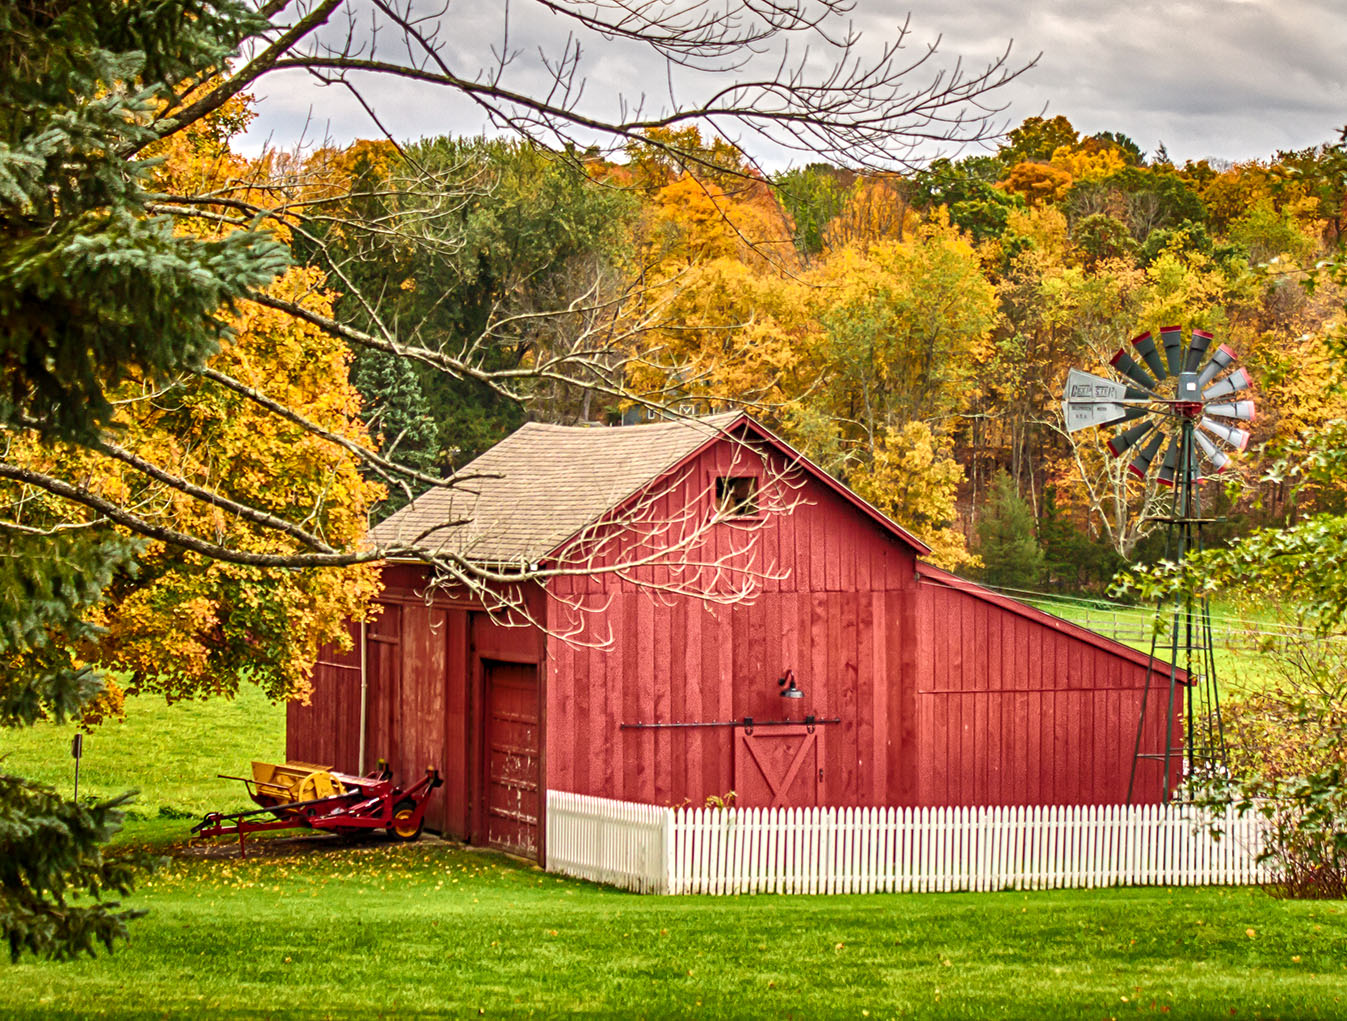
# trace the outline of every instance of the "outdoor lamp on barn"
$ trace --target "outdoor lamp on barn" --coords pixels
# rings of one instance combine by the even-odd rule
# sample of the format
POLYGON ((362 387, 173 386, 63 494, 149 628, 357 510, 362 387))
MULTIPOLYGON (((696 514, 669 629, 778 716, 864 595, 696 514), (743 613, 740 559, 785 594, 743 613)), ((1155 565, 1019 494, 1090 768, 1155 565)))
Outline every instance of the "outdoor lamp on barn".
POLYGON ((792 699, 801 699, 805 696, 803 690, 798 687, 795 675, 793 669, 787 668, 777 683, 782 689, 780 693, 781 697, 792 699))

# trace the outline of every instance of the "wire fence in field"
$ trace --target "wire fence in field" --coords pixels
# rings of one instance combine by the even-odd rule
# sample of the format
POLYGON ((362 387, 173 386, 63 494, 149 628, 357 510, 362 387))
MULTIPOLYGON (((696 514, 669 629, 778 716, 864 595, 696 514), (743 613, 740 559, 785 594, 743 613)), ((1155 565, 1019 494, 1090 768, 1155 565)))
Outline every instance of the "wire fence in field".
POLYGON ((798 893, 803 894, 1101 887, 1124 885, 1213 885, 1263 883, 1275 877, 1259 859, 1266 825, 1259 816, 1229 811, 1216 815, 1183 805, 906 808, 678 809, 549 791, 547 813, 547 870, 643 892, 682 894, 798 893))
MULTIPOLYGON (((1157 612, 1155 607, 1126 604, 1095 597, 1076 597, 1034 590, 1002 586, 988 586, 997 591, 1116 640, 1125 642, 1148 643, 1156 629, 1157 612)), ((1284 621, 1262 620, 1214 612, 1210 615, 1213 637, 1218 646, 1234 650, 1260 649, 1270 644, 1308 641, 1347 642, 1347 635, 1319 636, 1312 627, 1284 621)), ((1170 639, 1167 627, 1160 635, 1158 647, 1163 648, 1170 639)), ((1159 615, 1166 625, 1171 623, 1169 610, 1159 615)))

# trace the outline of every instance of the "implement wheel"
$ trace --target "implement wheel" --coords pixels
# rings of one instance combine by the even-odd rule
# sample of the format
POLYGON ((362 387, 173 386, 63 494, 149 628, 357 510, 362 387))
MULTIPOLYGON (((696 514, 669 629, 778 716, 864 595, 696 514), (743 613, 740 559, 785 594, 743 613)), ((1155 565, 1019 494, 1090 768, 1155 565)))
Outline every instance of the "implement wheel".
POLYGON ((414 821, 416 806, 416 802, 409 798, 401 800, 395 805, 391 824, 386 831, 398 841, 414 841, 420 837, 423 826, 423 818, 414 821))

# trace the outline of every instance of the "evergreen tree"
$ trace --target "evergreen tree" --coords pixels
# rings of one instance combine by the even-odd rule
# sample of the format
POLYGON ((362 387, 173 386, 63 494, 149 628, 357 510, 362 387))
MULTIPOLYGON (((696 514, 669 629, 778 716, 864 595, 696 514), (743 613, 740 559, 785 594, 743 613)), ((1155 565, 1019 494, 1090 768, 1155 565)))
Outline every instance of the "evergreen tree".
MULTIPOLYGON (((437 431, 417 374, 406 360, 384 352, 364 352, 353 362, 352 381, 365 400, 365 417, 380 454, 401 464, 427 474, 434 474, 437 467, 437 431)), ((414 488, 406 489, 390 486, 388 496, 376 510, 374 516, 381 519, 410 502, 422 489, 414 488)))
POLYGON ((977 551, 983 562, 981 581, 994 587, 1032 589, 1041 583, 1045 565, 1043 552, 1034 533, 1034 518, 1029 504, 1019 496, 1014 482, 1005 471, 998 471, 991 483, 989 498, 977 527, 978 540, 977 551))
MULTIPOLYGON (((107 390, 128 377, 162 382, 201 362, 216 349, 226 330, 217 311, 284 268, 286 251, 261 233, 243 230, 211 240, 176 231, 168 218, 150 215, 149 162, 134 156, 163 132, 149 127, 156 105, 177 82, 207 74, 265 23, 247 5, 226 0, 41 0, 35 3, 0 4, 0 415, 0 426, 33 431, 49 442, 93 440, 114 413, 107 390)), ((135 547, 98 520, 86 529, 52 532, 12 520, 0 532, 0 726, 23 726, 40 717, 68 719, 98 695, 102 682, 77 653, 96 634, 87 617, 116 572, 133 568, 135 547)), ((0 776, 0 932, 15 958, 25 952, 64 958, 123 936, 130 913, 99 897, 129 889, 133 871, 127 862, 105 860, 100 846, 120 825, 122 798, 86 809, 19 778, 0 776), (93 903, 70 904, 71 894, 92 894, 93 903)), ((41 500, 27 497, 11 518, 41 522, 41 500)))
POLYGON ((1050 485, 1045 488, 1041 502, 1037 535, 1044 557, 1044 580, 1059 588, 1071 590, 1102 590, 1126 563, 1111 545, 1079 528, 1062 510, 1058 502, 1056 488, 1050 485))

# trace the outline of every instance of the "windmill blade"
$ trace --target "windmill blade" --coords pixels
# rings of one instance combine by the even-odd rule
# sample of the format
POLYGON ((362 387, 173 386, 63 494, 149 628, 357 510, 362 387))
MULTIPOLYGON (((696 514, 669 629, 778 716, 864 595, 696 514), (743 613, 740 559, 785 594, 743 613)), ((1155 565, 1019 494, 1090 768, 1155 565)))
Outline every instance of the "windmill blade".
POLYGON ((1190 457, 1189 476, 1194 483, 1200 483, 1207 480, 1208 476, 1202 474, 1198 450, 1195 445, 1190 452, 1190 457))
POLYGON ((1213 379, 1232 364, 1237 358, 1236 353, 1226 345, 1221 344, 1213 354, 1211 359, 1199 374, 1197 383, 1200 388, 1206 387, 1213 379))
POLYGON ((1127 376, 1147 391, 1153 391, 1156 385, 1156 381, 1150 377, 1148 373, 1127 354, 1125 348, 1120 348, 1109 361, 1118 371, 1127 376))
POLYGON ((1223 471, 1231 463, 1229 457, 1212 443, 1210 439, 1199 430, 1194 430, 1194 438, 1203 455, 1212 466, 1215 472, 1223 471))
POLYGON ((1146 365, 1158 380, 1165 378, 1166 374, 1165 368, 1161 361, 1155 342, 1151 333, 1148 331, 1135 338, 1130 342, 1141 356, 1146 365))
POLYGON ((1178 376, 1180 370, 1180 353, 1182 346, 1182 328, 1178 326, 1166 326, 1161 329, 1161 336, 1170 375, 1178 376))
POLYGON ((1162 466, 1156 478, 1159 483, 1168 486, 1173 486, 1180 457, 1180 437, 1174 434, 1171 438, 1162 466))
POLYGON ((1205 405, 1204 412, 1208 415, 1248 422, 1253 422, 1255 418, 1255 408, 1253 400, 1244 400, 1236 402, 1211 404, 1205 405))
POLYGON ((1067 431, 1074 432, 1081 429, 1124 421, 1136 416, 1119 402, 1129 398, 1130 394, 1139 392, 1116 381, 1073 369, 1068 374, 1062 409, 1067 431))
POLYGON ((1140 451, 1130 464, 1128 470, 1138 478, 1144 479, 1164 439, 1164 433, 1157 431, 1140 451))
POLYGON ((1246 448, 1250 438, 1250 433, 1245 430, 1223 424, 1204 417, 1199 422, 1199 427, 1217 438, 1222 440, 1241 452, 1246 448))
POLYGON ((1111 454, 1116 457, 1120 455, 1139 441, 1157 425, 1153 422, 1143 422, 1113 436, 1107 442, 1107 446, 1111 454))
POLYGON ((1194 329, 1187 352, 1184 371, 1189 373, 1197 371, 1213 339, 1213 335, 1205 331, 1194 329))
POLYGON ((1202 391, 1203 400, 1210 400, 1242 391, 1251 386, 1252 380, 1247 370, 1241 368, 1202 391))

